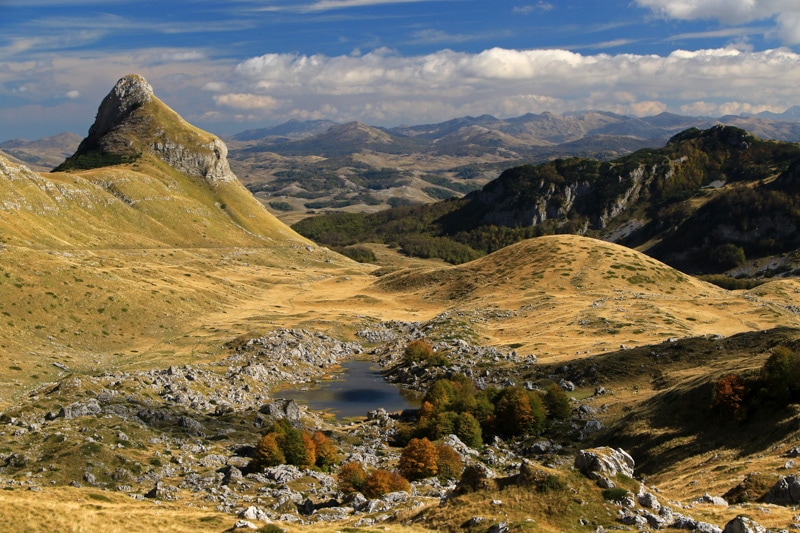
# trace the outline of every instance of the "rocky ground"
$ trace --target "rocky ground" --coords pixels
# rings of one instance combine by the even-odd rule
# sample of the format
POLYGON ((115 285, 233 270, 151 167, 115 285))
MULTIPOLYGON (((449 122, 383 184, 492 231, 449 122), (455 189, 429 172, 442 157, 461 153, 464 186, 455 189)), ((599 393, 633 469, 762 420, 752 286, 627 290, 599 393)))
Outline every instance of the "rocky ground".
MULTIPOLYGON (((40 386, 23 403, 0 416, 0 487, 36 491, 51 485, 71 485, 125 493, 138 500, 169 501, 230 513, 238 528, 269 522, 300 525, 345 521, 357 528, 392 521, 413 520, 421 511, 445 504, 455 495, 490 486, 510 485, 532 487, 541 482, 543 472, 574 467, 597 482, 597 492, 614 488, 621 479, 633 484, 634 462, 624 451, 607 448, 581 449, 601 427, 599 399, 612 392, 601 389, 581 401, 573 400, 573 415, 545 439, 508 442, 496 439, 479 450, 471 449, 452 435, 446 439, 469 466, 460 481, 441 482, 434 478, 413 482, 410 490, 369 500, 360 494, 344 495, 338 488, 334 473, 285 465, 254 471, 250 458, 263 430, 282 417, 299 427, 323 431, 339 448, 342 462, 356 461, 371 468, 395 469, 400 451, 390 445, 400 416, 378 409, 367 414, 366 419, 347 422, 333 420, 270 392, 281 383, 313 383, 348 358, 367 358, 381 362, 391 379, 421 392, 438 377, 464 372, 480 386, 512 384, 523 371, 535 376, 536 357, 475 346, 461 340, 438 340, 433 347, 448 357, 451 365, 434 369, 402 363, 402 350, 409 340, 436 334, 436 320, 428 324, 389 322, 361 330, 358 342, 345 342, 303 330, 278 329, 258 338, 231 341, 231 354, 216 364, 174 367, 138 372, 121 372, 76 376, 64 366, 65 377, 59 382, 40 386)), ((660 502, 653 491, 641 483, 638 490, 622 491, 617 501, 606 504, 617 527, 643 529, 675 528, 720 533, 722 527, 691 518, 691 506, 672 501, 660 502)), ((774 502, 798 502, 798 479, 785 477, 774 490, 774 502)), ((508 524, 476 514, 464 525, 475 531, 508 531, 508 524)), ((722 498, 709 496, 697 504, 728 506, 722 498)), ((596 520, 580 518, 586 529, 605 530, 596 520)), ((744 523, 724 531, 762 531, 744 523)), ((575 386, 564 378, 560 383, 567 391, 575 386)), ((535 381, 527 381, 526 388, 537 388, 535 381)))

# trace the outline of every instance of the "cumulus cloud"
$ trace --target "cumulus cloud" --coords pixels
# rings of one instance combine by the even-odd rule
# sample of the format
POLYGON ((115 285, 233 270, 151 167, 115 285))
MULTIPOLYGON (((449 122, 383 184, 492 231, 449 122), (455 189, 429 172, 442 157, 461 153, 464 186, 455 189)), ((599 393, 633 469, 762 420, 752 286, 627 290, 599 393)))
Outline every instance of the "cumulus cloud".
POLYGON ((761 20, 774 19, 777 25, 776 32, 785 44, 800 44, 800 3, 795 0, 636 0, 638 5, 647 8, 664 17, 681 20, 718 20, 727 24, 741 24, 761 20))
POLYGON ((65 97, 71 99, 76 99, 80 97, 81 95, 80 91, 76 90, 70 90, 65 93, 65 97))
POLYGON ((214 98, 218 104, 239 108, 269 110, 275 118, 324 116, 336 120, 359 120, 379 124, 418 123, 468 114, 489 113, 504 117, 531 112, 601 109, 636 115, 650 115, 669 110, 678 113, 692 108, 710 115, 765 109, 782 110, 798 103, 795 80, 800 79, 800 55, 784 48, 757 52, 728 48, 690 51, 678 50, 666 56, 626 54, 613 55, 605 54, 587 55, 565 50, 515 50, 495 48, 474 54, 445 50, 421 56, 399 56, 385 49, 357 56, 336 56, 289 54, 266 54, 241 62, 228 82, 231 90, 214 98))

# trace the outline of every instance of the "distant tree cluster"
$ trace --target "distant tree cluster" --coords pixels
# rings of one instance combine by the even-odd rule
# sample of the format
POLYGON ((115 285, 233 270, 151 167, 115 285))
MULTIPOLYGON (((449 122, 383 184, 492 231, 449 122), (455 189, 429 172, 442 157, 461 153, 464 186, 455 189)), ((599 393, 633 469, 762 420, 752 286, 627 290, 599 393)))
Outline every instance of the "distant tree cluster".
POLYGON ((272 427, 260 440, 253 455, 253 465, 257 470, 284 464, 306 467, 317 467, 326 470, 338 461, 338 451, 334 443, 329 440, 323 433, 318 431, 313 433, 293 427, 289 421, 282 419, 275 422, 272 427))
POLYGON ((448 379, 442 379, 435 382, 426 393, 418 412, 418 421, 399 438, 438 440, 450 434, 456 435, 462 442, 472 447, 480 447, 487 438, 498 436, 505 438, 538 434, 543 430, 548 419, 555 420, 570 417, 571 409, 567 395, 561 388, 554 384, 544 393, 527 390, 518 386, 500 389, 494 388, 479 391, 468 377, 461 375, 448 379))

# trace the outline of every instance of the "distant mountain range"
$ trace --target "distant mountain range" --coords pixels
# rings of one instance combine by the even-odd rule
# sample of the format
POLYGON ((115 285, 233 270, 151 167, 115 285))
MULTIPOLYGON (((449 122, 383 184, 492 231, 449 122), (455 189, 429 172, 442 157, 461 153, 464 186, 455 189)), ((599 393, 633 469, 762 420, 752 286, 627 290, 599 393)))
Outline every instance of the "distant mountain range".
MULTIPOLYGON (((634 117, 599 111, 574 112, 561 115, 545 113, 502 119, 488 115, 458 118, 440 123, 382 128, 355 122, 342 124, 326 120, 300 121, 294 120, 275 126, 241 132, 228 139, 230 166, 243 183, 276 215, 290 224, 321 210, 371 212, 400 205, 423 204, 451 197, 459 197, 497 178, 504 169, 524 163, 540 163, 558 158, 577 157, 612 160, 644 148, 660 148, 675 134, 692 127, 706 129, 716 124, 737 126, 761 138, 790 142, 800 141, 800 106, 780 114, 768 113, 747 116, 695 117, 664 113, 649 117, 634 117)), ((12 140, 0 144, 0 150, 37 170, 53 168, 76 149, 80 138, 72 133, 34 141, 12 140)))

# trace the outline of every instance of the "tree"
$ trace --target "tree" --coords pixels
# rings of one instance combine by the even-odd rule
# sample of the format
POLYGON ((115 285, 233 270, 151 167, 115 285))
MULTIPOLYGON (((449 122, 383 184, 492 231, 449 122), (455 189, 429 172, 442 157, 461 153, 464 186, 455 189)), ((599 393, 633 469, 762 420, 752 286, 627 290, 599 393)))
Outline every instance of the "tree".
POLYGON ((277 466, 285 463, 286 459, 278 443, 274 433, 268 433, 262 437, 256 448, 253 458, 254 465, 257 469, 262 470, 267 467, 277 466))
POLYGON ((563 420, 569 418, 571 414, 571 407, 569 398, 563 389, 554 383, 551 383, 546 392, 544 399, 548 414, 552 418, 563 420))
POLYGON ((326 470, 336 463, 338 459, 338 450, 334 443, 329 440, 322 432, 316 431, 313 435, 312 439, 315 446, 316 454, 316 465, 322 469, 326 470))
POLYGON ((337 474, 337 478, 339 490, 346 493, 362 492, 367 478, 367 473, 360 463, 350 462, 342 465, 337 474))
POLYGON ((744 380, 739 376, 735 374, 729 374, 722 377, 717 383, 715 391, 714 405, 722 411, 726 413, 733 414, 739 412, 743 405, 746 388, 744 380))
POLYGON ((418 439, 413 437, 404 448, 399 461, 399 468, 401 473, 408 479, 413 481, 430 477, 437 475, 438 470, 438 452, 436 446, 426 438, 418 439))
POLYGON ((473 448, 479 448, 483 443, 481 425, 475 417, 469 413, 464 412, 459 414, 455 422, 455 435, 465 444, 473 448))
POLYGON ((540 432, 545 420, 545 412, 541 398, 536 394, 532 394, 520 387, 509 387, 502 391, 496 405, 495 416, 495 428, 498 434, 505 437, 510 437, 527 434, 534 434, 540 432))
POLYGON ((464 463, 457 451, 450 446, 444 444, 440 444, 436 448, 438 456, 437 463, 437 476, 440 480, 445 481, 452 479, 458 479, 461 475, 464 469, 464 463))
POLYGON ((800 361, 800 354, 786 347, 780 346, 775 348, 761 369, 761 380, 769 396, 778 403, 785 404, 797 399, 800 394, 800 361))
POLYGON ((404 351, 404 358, 405 362, 410 363, 416 362, 421 363, 427 362, 433 354, 433 347, 429 342, 423 339, 414 339, 408 343, 404 351))
POLYGON ((410 484, 406 479, 396 472, 390 472, 383 469, 375 469, 367 478, 364 484, 363 491, 364 495, 370 498, 378 498, 390 492, 405 491, 410 490, 410 484))

